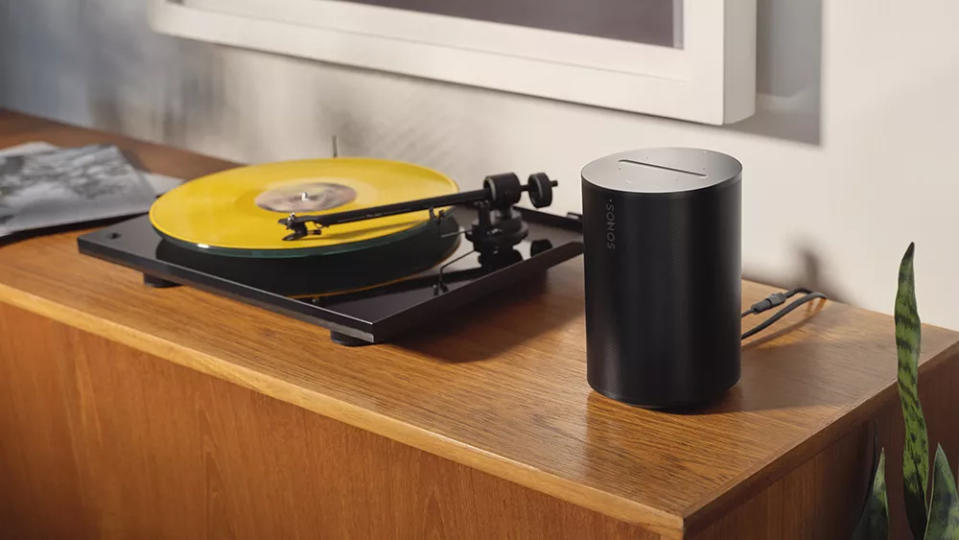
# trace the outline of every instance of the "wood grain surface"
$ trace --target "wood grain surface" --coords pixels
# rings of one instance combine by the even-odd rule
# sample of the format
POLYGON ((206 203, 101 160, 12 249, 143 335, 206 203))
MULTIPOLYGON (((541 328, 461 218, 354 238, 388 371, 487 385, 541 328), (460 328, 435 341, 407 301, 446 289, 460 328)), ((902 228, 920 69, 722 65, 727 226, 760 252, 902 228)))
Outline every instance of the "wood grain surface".
POLYGON ((281 539, 292 538, 444 538, 471 539, 508 538, 659 538, 639 528, 240 387, 19 309, 0 303, 0 430, 7 442, 0 442, 0 538, 162 538, 177 539, 210 538, 281 539))
MULTIPOLYGON (((509 302, 481 301, 469 311, 388 345, 348 349, 332 344, 324 329, 190 288, 152 289, 142 286, 139 273, 77 254, 75 231, 14 242, 0 248, 0 301, 415 448, 667 536, 703 530, 754 496, 857 430, 893 398, 896 367, 892 318, 830 301, 806 306, 744 345, 742 380, 722 400, 707 408, 682 414, 648 411, 609 400, 592 392, 585 381, 582 259, 572 260, 506 292, 509 302)), ((37 139, 67 146, 107 140, 135 153, 149 170, 187 178, 224 168, 229 164, 181 151, 4 112, 0 114, 0 147, 37 139)), ((957 362, 959 334, 927 325, 923 330, 922 372, 957 362)), ((743 303, 752 303, 771 291, 770 287, 744 281, 743 303)), ((890 292, 895 288, 895 273, 890 270, 890 292)))

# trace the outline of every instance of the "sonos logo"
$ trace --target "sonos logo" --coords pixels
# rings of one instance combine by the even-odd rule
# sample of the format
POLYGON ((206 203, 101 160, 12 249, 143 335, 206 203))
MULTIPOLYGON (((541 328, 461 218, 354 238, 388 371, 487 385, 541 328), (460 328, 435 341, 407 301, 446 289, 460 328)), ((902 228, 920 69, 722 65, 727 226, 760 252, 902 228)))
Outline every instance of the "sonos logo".
POLYGON ((616 250, 616 226, 615 219, 616 221, 615 207, 611 199, 606 204, 605 208, 606 212, 605 216, 606 220, 606 246, 608 250, 616 250))

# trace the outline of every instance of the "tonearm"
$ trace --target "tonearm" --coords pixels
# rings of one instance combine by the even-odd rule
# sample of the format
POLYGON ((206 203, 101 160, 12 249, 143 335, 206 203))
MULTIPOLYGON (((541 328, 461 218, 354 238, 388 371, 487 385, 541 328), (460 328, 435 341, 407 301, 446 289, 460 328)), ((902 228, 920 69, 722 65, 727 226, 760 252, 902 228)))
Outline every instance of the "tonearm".
POLYGON ((523 192, 527 193, 531 204, 539 209, 552 203, 552 188, 558 185, 557 181, 551 179, 544 173, 535 173, 529 176, 527 183, 523 185, 515 173, 503 173, 485 177, 482 189, 341 212, 313 215, 297 215, 293 213, 278 221, 292 232, 283 239, 292 241, 311 235, 320 235, 325 228, 335 225, 418 211, 428 210, 432 219, 443 218, 443 212, 435 210, 458 205, 471 205, 479 211, 479 217, 467 235, 480 252, 495 249, 505 244, 513 245, 526 236, 526 228, 513 206, 520 201, 523 192))

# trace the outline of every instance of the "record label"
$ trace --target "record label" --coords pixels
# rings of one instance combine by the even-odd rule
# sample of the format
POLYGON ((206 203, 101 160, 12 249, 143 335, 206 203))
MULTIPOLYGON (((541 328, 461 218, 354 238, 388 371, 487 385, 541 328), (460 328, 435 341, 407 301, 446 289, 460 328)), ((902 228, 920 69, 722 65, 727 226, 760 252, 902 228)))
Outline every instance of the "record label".
POLYGON ((257 206, 266 210, 284 213, 294 212, 298 213, 317 212, 337 208, 353 201, 356 197, 356 192, 351 187, 340 184, 323 182, 306 182, 269 189, 259 194, 254 201, 257 206))

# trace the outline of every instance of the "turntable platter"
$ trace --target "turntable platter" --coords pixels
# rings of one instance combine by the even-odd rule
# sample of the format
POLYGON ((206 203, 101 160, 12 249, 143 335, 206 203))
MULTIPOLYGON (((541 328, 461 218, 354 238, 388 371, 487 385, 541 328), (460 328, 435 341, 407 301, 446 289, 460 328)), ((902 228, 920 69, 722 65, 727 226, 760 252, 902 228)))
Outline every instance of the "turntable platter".
POLYGON ((284 240, 286 232, 278 220, 290 214, 307 215, 346 211, 409 200, 450 194, 458 191, 456 184, 446 176, 427 168, 402 162, 363 158, 333 158, 272 163, 236 168, 197 179, 179 186, 158 199, 150 209, 150 220, 154 228, 165 238, 183 247, 219 255, 246 257, 295 257, 346 252, 378 245, 412 234, 427 223, 429 216, 427 211, 381 217, 342 225, 321 235, 311 235, 291 241, 284 240))

